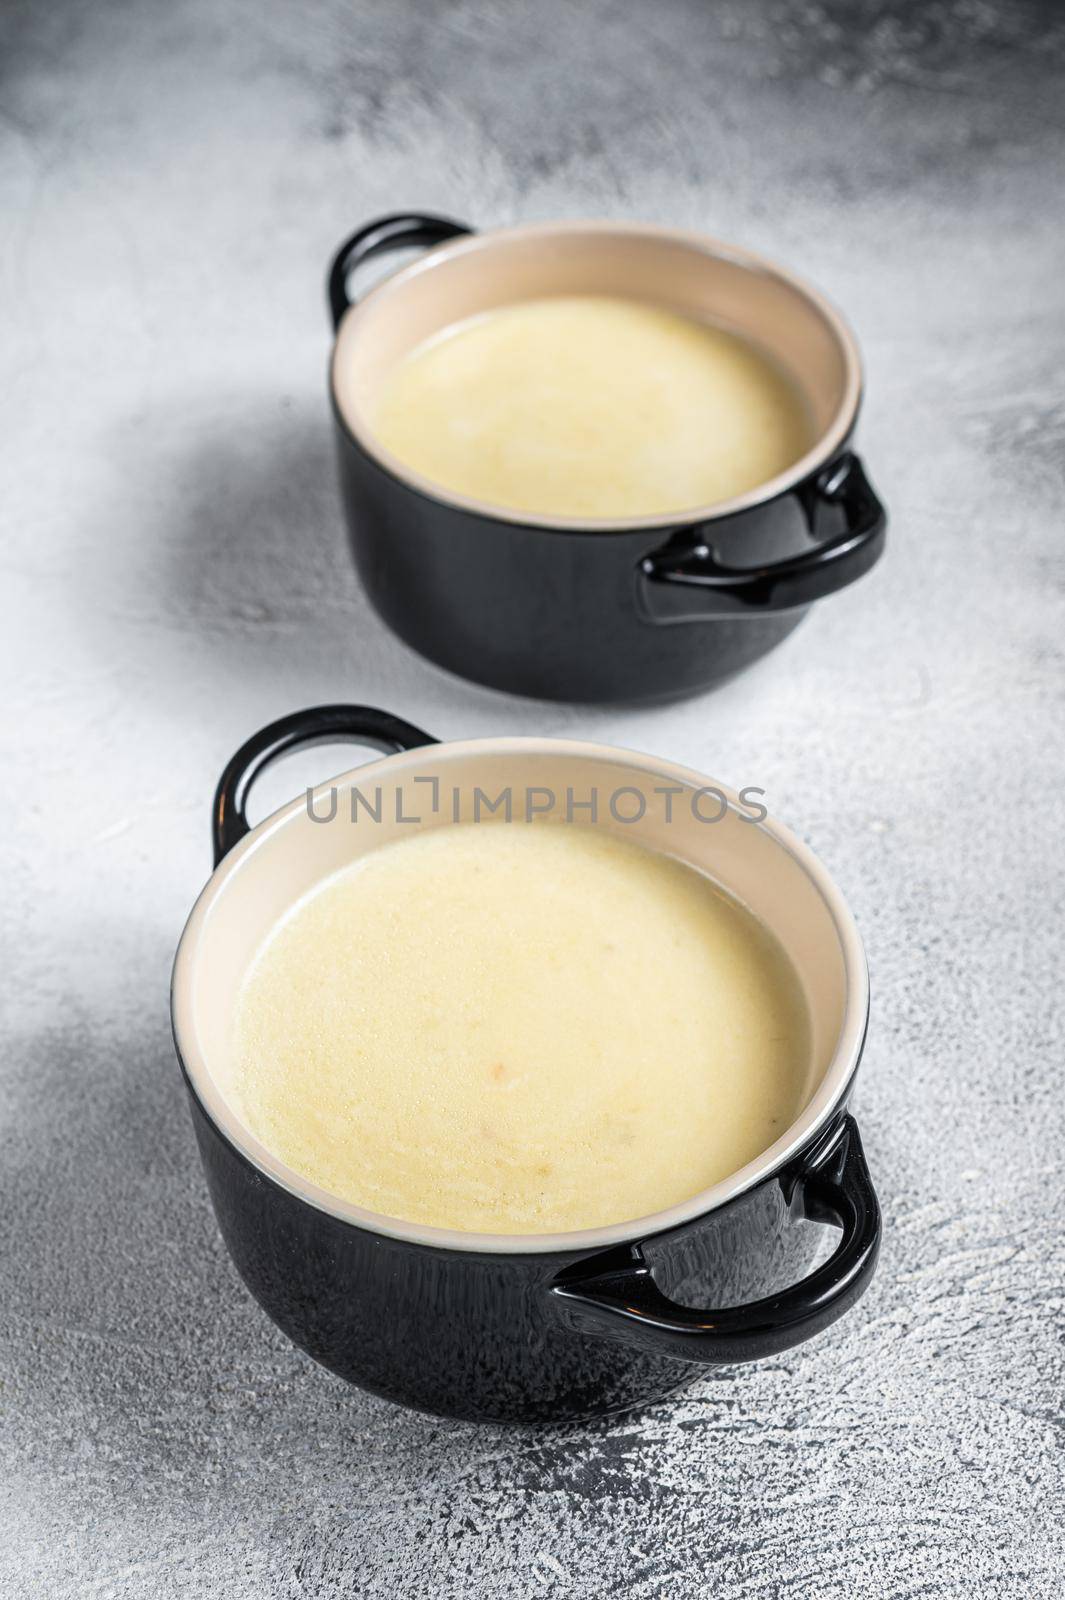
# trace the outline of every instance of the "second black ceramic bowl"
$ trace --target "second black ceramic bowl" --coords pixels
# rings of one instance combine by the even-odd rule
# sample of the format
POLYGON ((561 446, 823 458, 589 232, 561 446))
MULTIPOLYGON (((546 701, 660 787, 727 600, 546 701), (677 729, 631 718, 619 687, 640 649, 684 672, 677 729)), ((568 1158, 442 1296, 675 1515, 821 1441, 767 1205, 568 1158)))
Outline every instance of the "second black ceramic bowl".
MULTIPOLYGON (((389 1399, 449 1416, 502 1421, 562 1420, 659 1401, 709 1367, 779 1354, 821 1331, 854 1304, 875 1270, 881 1222, 855 1122, 847 1107, 865 1038, 869 987, 861 942, 850 913, 824 868, 800 842, 772 820, 752 821, 740 798, 689 769, 619 749, 551 739, 507 738, 436 744, 422 731, 372 708, 333 706, 295 714, 257 733, 232 759, 219 785, 214 810, 215 869, 182 934, 173 976, 172 1017, 204 1167, 222 1234, 243 1280, 267 1312, 297 1344, 342 1377, 389 1399), (513 826, 524 826, 532 795, 537 813, 597 794, 599 824, 709 872, 767 923, 789 952, 808 998, 814 1084, 803 1112, 769 1149, 728 1179, 652 1217, 574 1233, 512 1236, 463 1233, 379 1215, 329 1194, 279 1160, 248 1128, 235 1097, 229 1030, 241 978, 260 943, 294 901, 331 873, 392 839, 477 819, 478 794, 495 799, 511 795, 513 826), (244 807, 250 783, 268 762, 300 744, 348 739, 390 752, 248 829, 244 807), (826 1261, 822 1227, 840 1230, 826 1261)), ((645 1003, 656 1005, 651 978, 645 1003)))
POLYGON ((477 234, 450 219, 401 214, 372 222, 346 241, 333 262, 328 288, 336 335, 330 378, 343 499, 354 558, 367 593, 385 621, 413 648, 453 672, 506 691, 559 700, 617 702, 659 700, 694 692, 744 668, 791 633, 812 603, 845 587, 870 569, 882 551, 886 516, 851 445, 861 394, 860 362, 853 336, 839 315, 808 285, 768 261, 703 236, 634 224, 561 222, 477 234), (421 341, 477 313, 531 297, 603 293, 643 299, 746 335, 771 353, 799 383, 816 422, 817 442, 790 470, 735 499, 679 515, 601 520, 526 515, 452 493, 407 467, 377 441, 371 424, 375 395, 391 367, 421 341), (426 253, 354 302, 347 286, 356 267, 379 253, 425 245, 426 253))

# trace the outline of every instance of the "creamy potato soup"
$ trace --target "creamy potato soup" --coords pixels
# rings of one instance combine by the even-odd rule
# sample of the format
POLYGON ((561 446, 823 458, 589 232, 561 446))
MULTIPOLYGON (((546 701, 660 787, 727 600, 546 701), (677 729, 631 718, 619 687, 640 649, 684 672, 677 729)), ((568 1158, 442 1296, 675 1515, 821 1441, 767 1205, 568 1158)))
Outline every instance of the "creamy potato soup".
POLYGON ((418 346, 400 362, 384 383, 371 424, 379 441, 403 463, 447 490, 497 506, 532 514, 600 518, 646 517, 710 505, 751 491, 794 464, 814 442, 813 420, 797 387, 782 369, 743 337, 639 301, 605 296, 562 296, 517 303, 477 316, 418 346))
POLYGON ((328 879, 294 906, 260 948, 239 995, 233 1038, 240 1112, 259 1139, 289 1166, 333 1194, 395 1219, 477 1232, 530 1233, 590 1228, 645 1216, 689 1197, 744 1166, 786 1130, 807 1099, 810 1051, 807 1013, 798 980, 781 948, 749 912, 694 870, 598 828, 577 825, 501 823, 438 828, 383 847, 328 879))

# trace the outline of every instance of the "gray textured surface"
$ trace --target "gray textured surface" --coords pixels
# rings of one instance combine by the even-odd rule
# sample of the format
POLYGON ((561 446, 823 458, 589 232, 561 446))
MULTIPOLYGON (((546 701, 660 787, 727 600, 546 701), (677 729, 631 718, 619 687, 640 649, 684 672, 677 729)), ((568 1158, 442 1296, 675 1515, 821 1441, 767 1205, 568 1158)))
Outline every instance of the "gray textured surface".
MULTIPOLYGON (((1062 751, 1062 274, 1063 24, 1049 5, 456 5, 26 3, 4 9, 0 98, 4 767, 0 1222, 0 1590, 11 1596, 437 1595, 1050 1596, 1062 1588, 1063 1391, 1062 751), (586 734, 674 756, 730 781, 758 783, 838 875, 868 939, 876 1007, 859 1108, 888 1223, 880 1278, 855 1315, 799 1354, 710 1382, 643 1417, 551 1433, 513 1433, 432 1422, 349 1390, 292 1350, 247 1300, 215 1234, 172 1056, 166 1010, 169 960, 183 918, 207 871, 207 802, 220 763, 249 730, 290 707, 344 696, 382 703, 448 737, 507 730, 586 734), (565 214, 635 215, 702 227, 777 254, 817 280, 853 317, 868 360, 865 454, 895 517, 890 555, 872 579, 818 612, 773 658, 717 695, 663 711, 609 714, 517 703, 449 681, 396 645, 362 602, 343 550, 324 402, 323 263, 345 229, 373 213, 415 203, 491 222, 565 214)), ((276 776, 267 803, 323 773, 321 759, 276 776)))

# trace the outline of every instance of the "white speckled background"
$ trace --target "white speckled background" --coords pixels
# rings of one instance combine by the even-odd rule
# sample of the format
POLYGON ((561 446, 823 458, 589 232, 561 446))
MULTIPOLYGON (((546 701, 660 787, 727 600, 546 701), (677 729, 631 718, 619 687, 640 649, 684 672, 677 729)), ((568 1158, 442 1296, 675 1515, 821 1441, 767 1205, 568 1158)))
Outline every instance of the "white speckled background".
MULTIPOLYGON (((1043 1597, 1065 1585, 1063 1514, 1063 871, 1063 156, 1065 19, 1053 4, 512 3, 8 2, 0 20, 0 492, 4 685, 0 1099, 0 1591, 14 1597, 506 1596, 1043 1597), (351 1391, 292 1349, 250 1302, 226 1259, 207 1203, 169 1036, 166 987, 176 934, 208 868, 208 802, 221 763, 250 730, 289 708, 342 697, 380 703, 446 737, 511 730, 582 734, 667 754, 735 783, 754 783, 827 861, 854 905, 870 949, 875 1009, 858 1110, 887 1216, 882 1266, 872 1291, 849 1319, 788 1359, 695 1383, 685 1399, 603 1426, 525 1433, 438 1423, 351 1391), (810 275, 851 314, 868 358, 865 458, 894 516, 889 557, 860 587, 823 605, 779 652, 718 694, 660 711, 589 711, 512 701, 447 679, 394 642, 361 600, 343 544, 326 411, 323 273, 333 246, 359 220, 408 205, 453 212, 484 224, 568 213, 650 217, 713 231, 775 254, 810 275)), ((274 775, 262 808, 326 773, 321 753, 274 775)))

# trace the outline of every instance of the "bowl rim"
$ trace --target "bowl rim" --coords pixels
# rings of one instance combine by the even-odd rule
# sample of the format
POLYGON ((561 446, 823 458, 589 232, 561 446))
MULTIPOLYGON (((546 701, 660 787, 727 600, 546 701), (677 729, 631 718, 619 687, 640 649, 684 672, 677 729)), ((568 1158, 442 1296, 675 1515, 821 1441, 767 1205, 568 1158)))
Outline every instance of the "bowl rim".
POLYGON ((329 390, 334 416, 342 434, 391 478, 429 500, 501 524, 549 532, 610 534, 665 530, 722 519, 764 505, 799 485, 834 459, 854 430, 863 397, 863 368, 857 340, 844 317, 829 299, 803 277, 763 254, 702 233, 661 224, 600 219, 566 219, 521 224, 472 232, 430 247, 419 258, 385 275, 347 308, 336 330, 329 360, 329 390), (703 505, 649 516, 602 518, 537 514, 499 505, 450 490, 405 463, 377 440, 363 415, 348 416, 337 393, 337 369, 342 349, 357 336, 359 325, 388 299, 403 292, 404 285, 454 259, 508 241, 605 232, 671 242, 781 282, 811 304, 834 336, 843 358, 845 376, 843 396, 830 424, 803 455, 787 469, 740 495, 703 505))
MULTIPOLYGON (((198 941, 214 904, 240 868, 273 836, 306 810, 307 795, 290 801, 255 826, 218 864, 195 901, 178 943, 171 979, 171 1021, 177 1055, 189 1089, 209 1123, 267 1181, 333 1219, 363 1231, 420 1246, 458 1252, 509 1256, 589 1252, 640 1241, 692 1222, 724 1206, 780 1171, 817 1138, 847 1098, 864 1046, 869 1006, 868 968, 861 938, 847 903, 818 857, 782 824, 770 818, 748 824, 765 832, 805 873, 825 903, 840 942, 845 972, 845 1014, 830 1062, 804 1110, 773 1144, 735 1173, 679 1203, 652 1214, 603 1227, 541 1234, 477 1233, 413 1223, 383 1215, 337 1197, 288 1167, 251 1133, 219 1090, 201 1049, 194 1022, 192 995, 198 941)), ((314 788, 312 804, 329 790, 419 765, 428 752, 446 750, 453 759, 489 752, 570 756, 619 764, 677 783, 721 790, 733 810, 741 811, 741 800, 732 788, 691 768, 638 751, 584 741, 528 736, 512 736, 451 741, 381 757, 331 778, 314 788)))

